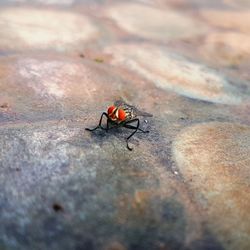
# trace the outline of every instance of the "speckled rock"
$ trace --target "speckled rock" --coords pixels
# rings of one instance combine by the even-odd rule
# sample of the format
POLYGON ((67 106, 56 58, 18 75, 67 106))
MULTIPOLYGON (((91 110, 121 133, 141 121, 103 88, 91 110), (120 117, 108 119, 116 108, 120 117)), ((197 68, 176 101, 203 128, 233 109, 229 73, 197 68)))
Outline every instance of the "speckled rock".
MULTIPOLYGON (((171 178, 172 174, 165 172, 157 158, 150 153, 148 143, 143 143, 133 152, 128 152, 121 141, 117 140, 122 133, 111 133, 105 136, 100 131, 98 137, 85 132, 86 120, 76 121, 63 120, 32 123, 22 123, 6 126, 0 125, 0 140, 1 144, 0 159, 0 186, 2 191, 0 195, 1 221, 0 234, 1 244, 9 249, 62 249, 97 249, 131 249, 135 248, 144 249, 159 249, 167 246, 171 249, 178 249, 196 245, 198 241, 204 240, 203 247, 208 235, 201 226, 198 208, 192 203, 184 187, 171 178)), ((214 246, 219 246, 215 238, 211 237, 211 241, 214 246)))
POLYGON ((113 19, 122 29, 135 35, 150 39, 163 40, 186 38, 193 37, 202 34, 206 31, 206 25, 186 15, 177 12, 168 8, 162 9, 155 8, 151 6, 143 5, 132 3, 118 4, 114 6, 108 8, 106 12, 107 16, 113 19))
POLYGON ((8 49, 15 50, 23 50, 28 49, 32 50, 39 49, 54 49, 60 51, 70 50, 76 47, 83 47, 82 43, 89 41, 97 37, 98 33, 97 29, 87 17, 72 12, 33 8, 27 8, 22 7, 18 8, 4 8, 0 10, 0 27, 1 31, 0 38, 0 49, 4 50, 8 49))
POLYGON ((161 47, 146 45, 138 47, 137 43, 129 45, 121 44, 107 48, 105 52, 110 53, 113 57, 111 61, 114 65, 121 65, 139 74, 152 82, 158 87, 167 91, 173 91, 179 94, 189 97, 216 103, 233 104, 239 104, 242 100, 242 96, 237 88, 229 84, 225 78, 213 70, 203 65, 189 61, 184 58, 172 53, 161 47))
POLYGON ((161 134, 156 128, 162 126, 159 122, 176 120, 176 115, 159 120, 159 114, 155 114, 155 122, 150 118, 147 123, 142 123, 142 127, 151 129, 149 135, 137 134, 131 142, 135 151, 129 152, 126 148, 124 138, 130 133, 123 129, 117 131, 89 133, 83 128, 96 126, 102 111, 119 96, 127 97, 137 102, 142 98, 141 105, 153 110, 155 97, 174 101, 176 97, 169 95, 146 82, 124 80, 126 74, 114 69, 108 65, 85 59, 44 54, 1 57, 0 108, 0 187, 2 191, 0 195, 0 219, 2 223, 0 229, 0 245, 8 249, 63 249, 110 249, 115 248, 126 249, 163 249, 167 247, 171 249, 199 249, 209 244, 220 250, 220 244, 215 236, 205 227, 198 207, 192 201, 187 189, 178 179, 179 174, 172 165, 169 154, 170 148, 168 135, 161 134), (128 90, 132 91, 133 95, 125 95, 128 90), (145 95, 153 94, 152 98, 144 98, 145 95))
POLYGON ((176 138, 173 148, 173 153, 180 170, 191 189, 195 193, 195 197, 204 210, 204 214, 208 217, 209 223, 213 231, 224 245, 226 249, 249 249, 250 245, 250 220, 248 215, 250 207, 250 188, 249 190, 250 178, 249 170, 250 162, 250 126, 230 123, 209 123, 207 124, 199 124, 183 130, 176 138))

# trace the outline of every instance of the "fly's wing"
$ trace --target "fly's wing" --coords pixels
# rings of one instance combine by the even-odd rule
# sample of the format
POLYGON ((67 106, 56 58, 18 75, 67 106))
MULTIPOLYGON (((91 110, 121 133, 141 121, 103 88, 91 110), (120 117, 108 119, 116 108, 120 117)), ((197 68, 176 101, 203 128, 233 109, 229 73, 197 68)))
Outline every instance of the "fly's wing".
MULTIPOLYGON (((114 103, 114 106, 119 107, 124 105, 125 103, 123 100, 119 99, 120 100, 116 100, 114 103)), ((126 103, 126 105, 127 105, 127 104, 126 103)))
POLYGON ((123 109, 127 109, 131 110, 134 114, 136 116, 152 117, 153 115, 149 113, 142 111, 133 106, 128 104, 122 100, 118 100, 116 101, 115 101, 114 105, 117 107, 122 107, 123 109))
POLYGON ((149 113, 136 109, 135 112, 137 115, 138 116, 149 117, 153 117, 153 115, 149 113))

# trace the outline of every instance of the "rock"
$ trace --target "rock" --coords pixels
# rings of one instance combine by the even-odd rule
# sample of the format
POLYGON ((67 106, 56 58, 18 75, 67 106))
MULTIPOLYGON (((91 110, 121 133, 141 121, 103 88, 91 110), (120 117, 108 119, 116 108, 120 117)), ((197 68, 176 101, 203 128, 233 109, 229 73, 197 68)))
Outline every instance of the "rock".
POLYGON ((11 7, 13 8, 2 8, 0 11, 0 27, 1 31, 0 38, 0 48, 3 50, 32 50, 39 49, 43 50, 48 49, 54 49, 58 51, 73 50, 83 46, 82 44, 92 40, 98 35, 98 30, 87 17, 77 14, 65 11, 60 11, 37 8, 11 7))
POLYGON ((196 36, 203 34, 206 30, 206 25, 188 16, 168 8, 162 9, 158 9, 151 6, 133 3, 125 3, 123 4, 117 4, 110 7, 106 10, 106 15, 111 18, 123 29, 128 32, 141 37, 149 39, 162 40, 177 39, 188 38, 196 36))
POLYGON ((248 58, 238 67, 222 67, 217 56, 215 64, 210 60, 206 60, 212 67, 219 67, 217 72, 203 64, 199 49, 204 48, 203 58, 214 50, 203 45, 203 41, 214 42, 227 41, 225 46, 237 56, 241 53, 247 54, 247 42, 243 45, 243 41, 249 33, 231 29, 227 31, 201 22, 197 11, 211 9, 222 11, 225 5, 217 1, 177 0, 134 3, 125 1, 82 0, 78 1, 66 0, 27 0, 14 1, 4 0, 0 12, 0 222, 0 249, 12 250, 61 249, 92 250, 169 249, 201 250, 249 249, 249 125, 238 124, 249 124, 249 85, 242 81, 244 72, 248 73, 248 58), (116 100, 121 98, 141 110, 151 113, 154 117, 140 117, 140 128, 151 131, 147 134, 138 132, 129 140, 134 151, 127 151, 125 139, 133 132, 127 128, 113 129, 109 131, 97 130, 92 133, 84 129, 96 127, 102 113, 116 100), (242 42, 242 50, 232 41, 242 42))
POLYGON ((201 16, 208 22, 213 25, 222 28, 227 29, 244 32, 248 34, 249 34, 250 28, 250 11, 246 10, 242 11, 216 10, 205 10, 200 12, 201 16))
POLYGON ((108 243, 107 247, 106 245, 104 249, 105 250, 125 250, 128 248, 124 247, 124 245, 119 242, 115 241, 112 242, 108 243))
POLYGON ((248 8, 250 7, 250 3, 249 0, 240 0, 236 1, 232 0, 224 0, 225 4, 227 4, 227 5, 235 7, 245 9, 243 8, 248 8))
POLYGON ((26 0, 6 0, 6 2, 9 2, 14 3, 12 2, 19 3, 20 5, 20 1, 22 3, 32 2, 33 4, 36 3, 47 5, 62 5, 67 6, 71 5, 76 1, 74 0, 60 0, 62 1, 56 0, 31 0, 33 1, 26 0))
POLYGON ((249 249, 250 245, 250 220, 248 215, 250 207, 250 187, 249 189, 250 179, 249 169, 250 163, 250 126, 231 123, 222 123, 214 122, 195 125, 183 130, 177 137, 173 145, 173 155, 185 180, 194 194, 195 200, 200 204, 204 211, 203 212, 211 231, 216 235, 226 249, 249 249))
POLYGON ((158 158, 152 155, 146 143, 142 143, 132 152, 127 151, 123 139, 121 144, 117 139, 123 132, 104 134, 100 131, 95 135, 85 131, 86 121, 62 120, 64 121, 41 121, 34 123, 11 124, 7 127, 0 125, 0 186, 1 190, 0 199, 0 219, 2 224, 0 228, 1 244, 13 249, 50 249, 54 250, 63 248, 72 249, 130 249, 137 246, 143 249, 153 249, 159 246, 168 246, 172 249, 183 248, 204 237, 199 220, 199 212, 191 202, 185 188, 170 177, 158 162, 158 158))
MULTIPOLYGON (((71 249, 110 249, 119 248, 129 249, 137 247, 144 249, 151 249, 159 247, 184 248, 192 245, 198 240, 205 238, 205 232, 200 223, 199 210, 191 201, 185 187, 172 178, 171 171, 165 171, 171 164, 156 152, 165 152, 165 143, 158 131, 152 129, 147 136, 137 133, 131 142, 135 151, 127 151, 124 138, 131 132, 124 129, 109 132, 99 131, 93 134, 83 129, 87 127, 93 127, 98 123, 100 115, 108 105, 127 90, 133 90, 134 101, 152 89, 145 83, 125 81, 117 70, 113 70, 111 66, 81 58, 46 54, 27 54, 4 57, 0 59, 1 85, 0 99, 4 96, 4 102, 0 106, 0 111, 16 113, 7 121, 0 116, 0 197, 0 219, 3 225, 0 229, 1 245, 14 249, 50 249, 55 250, 64 248, 71 249), (149 90, 143 92, 147 85, 149 90)), ((153 104, 145 98, 143 103, 147 103, 151 108, 153 104)), ((153 126, 150 119, 148 125, 153 126)), ((212 242, 217 242, 214 237, 212 242)))
POLYGON ((242 61, 250 59, 250 34, 247 34, 235 32, 222 32, 218 33, 214 33, 210 34, 206 37, 204 45, 200 49, 200 53, 211 61, 221 63, 225 65, 230 65, 234 66, 240 64, 242 61))
POLYGON ((0 100, 9 104, 9 115, 12 115, 12 119, 18 118, 22 120, 36 121, 42 119, 59 119, 72 116, 77 117, 81 117, 84 115, 92 118, 96 123, 102 111, 96 112, 96 108, 104 108, 105 112, 107 107, 102 105, 109 105, 116 99, 123 96, 123 79, 118 76, 115 72, 108 70, 107 66, 85 59, 75 57, 53 56, 47 54, 5 57, 0 60, 0 69, 1 75, 0 90, 0 100), (95 117, 91 116, 94 111, 95 117))
POLYGON ((167 91, 173 91, 181 95, 214 103, 231 104, 239 104, 243 100, 242 96, 237 88, 229 84, 225 78, 213 70, 203 65, 189 61, 184 58, 172 53, 161 47, 150 45, 143 45, 132 44, 128 45, 122 44, 109 47, 104 52, 109 53, 113 56, 111 62, 115 65, 120 65, 129 69, 137 73, 150 81, 160 88, 167 91))

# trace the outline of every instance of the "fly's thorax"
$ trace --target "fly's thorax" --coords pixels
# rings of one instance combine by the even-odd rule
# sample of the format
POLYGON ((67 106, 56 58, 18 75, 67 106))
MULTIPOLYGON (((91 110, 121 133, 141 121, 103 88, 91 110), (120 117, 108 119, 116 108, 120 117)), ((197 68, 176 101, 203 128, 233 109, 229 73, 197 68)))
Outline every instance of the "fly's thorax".
POLYGON ((134 111, 131 107, 126 107, 126 105, 123 109, 126 114, 126 120, 130 120, 136 117, 136 115, 134 111))

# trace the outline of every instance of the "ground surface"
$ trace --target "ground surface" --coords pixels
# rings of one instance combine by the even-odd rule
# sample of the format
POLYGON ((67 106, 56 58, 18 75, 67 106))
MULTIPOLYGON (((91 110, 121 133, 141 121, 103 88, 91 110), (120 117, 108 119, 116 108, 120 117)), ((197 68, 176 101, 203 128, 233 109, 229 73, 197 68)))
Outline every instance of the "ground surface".
POLYGON ((0 220, 0 250, 63 249, 90 250, 95 249, 112 250, 141 249, 145 250, 164 249, 168 250, 179 249, 191 250, 214 249, 245 250, 250 249, 250 54, 250 2, 246 0, 225 0, 213 1, 181 0, 131 1, 97 0, 93 1, 55 0, 6 0, 0 2, 0 220), (145 129, 150 129, 150 134, 136 134, 131 140, 134 151, 127 151, 124 138, 130 134, 124 129, 91 133, 83 129, 97 125, 101 113, 116 100, 121 98, 155 116, 140 125, 145 129))

